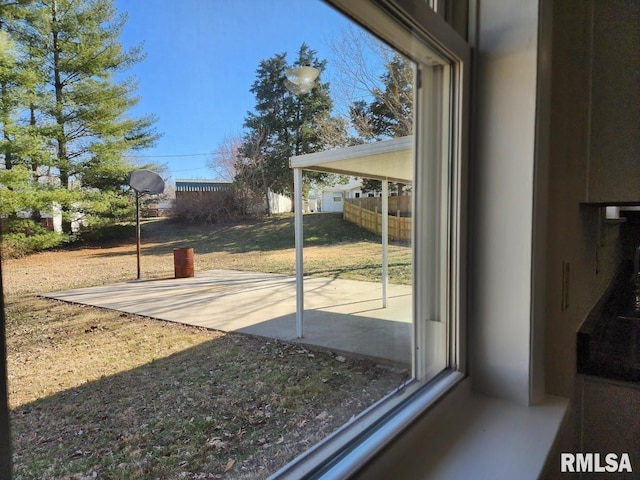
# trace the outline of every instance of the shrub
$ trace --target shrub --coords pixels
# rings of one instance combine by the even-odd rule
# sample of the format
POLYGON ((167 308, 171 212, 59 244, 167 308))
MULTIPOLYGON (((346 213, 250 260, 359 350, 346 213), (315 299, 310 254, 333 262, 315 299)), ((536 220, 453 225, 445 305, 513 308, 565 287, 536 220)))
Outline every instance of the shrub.
POLYGON ((176 197, 173 218, 177 221, 186 223, 209 224, 214 224, 223 223, 241 217, 243 213, 238 200, 237 196, 234 191, 224 191, 220 192, 187 192, 176 197))
POLYGON ((16 234, 21 233, 27 236, 40 235, 50 233, 50 231, 42 225, 32 219, 24 218, 17 218, 14 217, 2 219, 2 232, 6 234, 16 234))
POLYGON ((83 243, 104 243, 119 242, 134 239, 136 234, 136 227, 134 223, 118 223, 116 224, 110 224, 94 225, 80 232, 78 236, 78 240, 83 243))
POLYGON ((1 254, 3 259, 16 258, 41 251, 56 247, 68 241, 68 236, 59 233, 51 232, 45 230, 45 233, 39 233, 28 235, 22 232, 16 233, 7 233, 2 236, 2 250, 1 254))

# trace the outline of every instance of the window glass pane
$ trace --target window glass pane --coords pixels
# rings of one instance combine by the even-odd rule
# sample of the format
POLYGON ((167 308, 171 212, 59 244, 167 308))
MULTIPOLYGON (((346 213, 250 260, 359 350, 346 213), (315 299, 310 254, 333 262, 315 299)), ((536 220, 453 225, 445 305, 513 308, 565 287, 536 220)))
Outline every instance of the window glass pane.
POLYGON ((416 377, 428 381, 448 366, 450 342, 448 341, 450 320, 449 304, 450 290, 450 204, 451 190, 449 113, 450 109, 449 90, 449 66, 435 61, 432 65, 424 65, 421 71, 421 123, 428 134, 424 136, 418 156, 418 172, 420 186, 417 190, 416 198, 417 208, 423 212, 417 222, 416 236, 420 239, 420 248, 416 250, 416 269, 419 273, 416 280, 416 291, 421 293, 417 297, 416 328, 416 343, 423 346, 423 354, 416 358, 416 377))
MULTIPOLYGON (((383 42, 321 1, 132 2, 115 0, 115 8, 130 15, 119 40, 127 50, 143 42, 148 58, 113 78, 138 77, 141 102, 129 112, 134 117, 156 113, 161 136, 154 146, 138 151, 105 152, 105 144, 81 136, 88 126, 76 122, 60 130, 73 132, 63 146, 59 137, 45 138, 47 166, 28 164, 50 186, 68 183, 40 213, 28 205, 0 214, 13 235, 3 237, 4 260, 11 417, 16 476, 27 478, 204 478, 208 475, 263 479, 391 394, 427 381, 449 366, 450 175, 450 64, 417 39, 387 34, 393 45, 383 42), (164 197, 132 194, 122 173, 109 170, 122 158, 124 171, 145 169, 156 162, 168 188, 164 197), (25 234, 33 245, 42 242, 48 228, 82 240, 65 248, 20 258, 19 241, 25 234), (109 174, 122 184, 96 200, 101 188, 88 184, 109 174), (136 257, 135 206, 142 215, 140 256, 136 257), (295 231, 303 236, 302 262, 296 265, 295 231), (303 220, 296 225, 293 207, 303 220)), ((60 96, 45 82, 40 87, 52 100, 75 97, 64 109, 70 119, 82 118, 76 104, 95 87, 93 72, 67 74, 69 92, 60 96)), ((15 125, 58 120, 27 102, 16 110, 15 125)), ((60 55, 72 66, 87 32, 68 31, 60 55)), ((78 2, 59 0, 64 15, 77 16, 78 2)), ((7 171, 18 164, 4 154, 3 165, 7 171)), ((20 26, 35 35, 44 24, 20 26)), ((26 7, 45 15, 40 1, 26 7)), ((29 51, 24 45, 16 50, 26 60, 29 51)))

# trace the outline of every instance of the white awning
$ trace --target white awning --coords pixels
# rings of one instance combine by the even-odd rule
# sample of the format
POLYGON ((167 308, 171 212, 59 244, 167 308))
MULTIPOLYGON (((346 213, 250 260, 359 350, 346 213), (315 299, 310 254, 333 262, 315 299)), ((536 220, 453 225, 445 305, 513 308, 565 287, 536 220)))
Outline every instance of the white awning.
POLYGON ((290 159, 290 167, 314 171, 334 173, 345 175, 404 183, 412 183, 413 177, 413 136, 406 136, 387 140, 363 144, 292 157, 290 159))

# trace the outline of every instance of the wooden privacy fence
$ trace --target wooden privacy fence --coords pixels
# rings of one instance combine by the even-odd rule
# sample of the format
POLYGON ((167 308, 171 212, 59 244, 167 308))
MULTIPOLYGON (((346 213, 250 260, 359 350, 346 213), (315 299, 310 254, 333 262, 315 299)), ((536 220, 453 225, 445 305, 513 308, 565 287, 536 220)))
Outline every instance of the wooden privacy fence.
MULTIPOLYGON (((399 210, 401 214, 400 216, 411 217, 411 211, 412 197, 408 195, 404 195, 402 196, 392 196, 388 197, 389 215, 396 215, 399 210)), ((380 212, 382 209, 382 197, 362 197, 360 198, 353 198, 345 199, 345 201, 361 207, 367 210, 380 212)))
MULTIPOLYGON (((356 224, 369 231, 381 235, 382 233, 382 223, 381 204, 381 198, 345 199, 343 207, 343 218, 347 221, 356 224)), ((390 239, 401 241, 411 241, 412 222, 410 214, 410 197, 389 197, 388 234, 390 239), (396 207, 401 203, 394 201, 393 206, 397 208, 392 209, 392 199, 400 199, 405 203, 409 205, 409 211, 402 211, 396 207)))

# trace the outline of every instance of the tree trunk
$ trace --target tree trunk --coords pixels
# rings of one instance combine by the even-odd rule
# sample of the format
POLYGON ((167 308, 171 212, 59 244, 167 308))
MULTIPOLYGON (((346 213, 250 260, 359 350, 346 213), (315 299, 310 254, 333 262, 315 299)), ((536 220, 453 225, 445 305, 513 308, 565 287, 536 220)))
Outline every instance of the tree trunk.
POLYGON ((13 167, 14 161, 13 157, 13 153, 11 149, 11 143, 9 134, 6 127, 9 116, 9 108, 6 103, 7 87, 6 83, 3 82, 1 86, 2 104, 2 113, 3 133, 3 137, 5 141, 5 147, 3 152, 4 156, 5 164, 5 169, 9 170, 13 167))
POLYGON ((271 208, 269 194, 269 188, 266 180, 265 171, 264 161, 265 160, 261 159, 261 164, 262 168, 261 169, 262 181, 264 190, 265 198, 266 210, 266 214, 271 217, 271 208))
MULTIPOLYGON (((67 151, 67 143, 65 133, 63 86, 60 70, 60 49, 57 26, 57 2, 54 0, 51 5, 52 13, 52 38, 54 81, 56 108, 55 116, 58 129, 56 134, 57 146, 57 152, 59 167, 61 187, 69 189, 69 163, 67 151)), ((69 216, 70 205, 61 205, 62 217, 62 229, 63 233, 72 234, 71 221, 64 218, 69 216)))
POLYGON ((294 213, 295 213, 295 207, 296 203, 295 198, 295 180, 291 185, 291 193, 292 197, 291 212, 294 213))
MULTIPOLYGON (((68 234, 72 234, 72 223, 69 218, 70 206, 65 204, 60 205, 62 217, 62 232, 68 234)), ((62 186, 68 189, 69 181, 68 171, 61 168, 59 177, 62 186)))
POLYGON ((269 195, 269 191, 268 187, 265 186, 265 198, 266 210, 266 214, 267 216, 271 216, 271 208, 269 195))
MULTIPOLYGON (((31 168, 33 176, 33 179, 37 184, 39 180, 38 169, 38 163, 32 158, 31 164, 31 168)), ((36 124, 35 106, 32 102, 30 105, 30 126, 34 127, 36 124)), ((42 219, 41 211, 36 210, 32 210, 31 215, 32 220, 37 223, 41 223, 42 219)))

